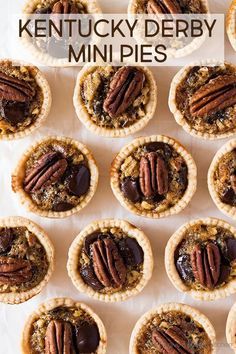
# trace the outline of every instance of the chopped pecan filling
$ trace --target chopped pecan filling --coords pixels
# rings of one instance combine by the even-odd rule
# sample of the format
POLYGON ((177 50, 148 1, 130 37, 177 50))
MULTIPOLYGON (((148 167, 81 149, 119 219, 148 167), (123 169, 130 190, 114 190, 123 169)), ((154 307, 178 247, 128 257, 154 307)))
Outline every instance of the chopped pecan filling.
POLYGON ((87 159, 76 147, 71 144, 60 142, 56 140, 49 140, 41 145, 34 151, 29 159, 26 163, 25 176, 23 183, 24 190, 28 193, 34 202, 43 210, 63 211, 70 210, 81 202, 88 192, 90 185, 90 171, 87 159))
POLYGON ((40 283, 46 275, 49 265, 46 252, 44 248, 39 241, 36 236, 29 231, 24 227, 16 227, 12 228, 0 228, 0 293, 11 292, 15 292, 15 293, 31 289, 40 283))
POLYGON ((141 330, 137 339, 137 352, 141 354, 167 353, 176 354, 182 353, 195 354, 210 354, 212 349, 211 343, 209 338, 202 326, 189 316, 183 313, 175 311, 170 311, 162 314, 157 314, 150 319, 141 330))
POLYGON ((9 134, 21 131, 35 122, 41 110, 43 99, 43 94, 41 89, 37 84, 35 78, 36 72, 31 67, 17 66, 12 66, 11 62, 7 61, 2 63, 0 69, 0 134, 9 134))
POLYGON ((102 293, 111 294, 118 291, 134 288, 140 280, 142 274, 144 255, 141 247, 135 239, 125 235, 121 229, 115 228, 111 228, 111 229, 99 230, 87 236, 84 241, 84 245, 81 251, 79 261, 78 268, 81 276, 86 284, 93 288, 93 289, 102 293))
POLYGON ((205 5, 202 0, 136 0, 136 13, 144 14, 142 13, 151 14, 189 14, 206 13, 207 11, 205 5))
POLYGON ((214 184, 217 192, 222 202, 231 206, 234 207, 236 206, 236 150, 234 149, 223 156, 219 162, 214 174, 214 184))
POLYGON ((81 96, 87 110, 93 122, 98 126, 111 129, 124 128, 132 125, 145 116, 147 112, 146 110, 146 106, 149 100, 149 84, 144 72, 141 68, 131 67, 117 67, 108 66, 104 67, 96 67, 92 72, 85 76, 81 84, 81 96))
POLYGON ((185 161, 170 145, 162 142, 154 142, 141 146, 125 159, 120 168, 120 187, 123 194, 128 200, 135 204, 136 207, 141 210, 151 210, 159 212, 168 209, 177 203, 183 196, 188 184, 188 169, 185 161))
POLYGON ((208 225, 198 225, 190 227, 180 244, 178 246, 175 252, 175 262, 178 273, 186 285, 196 290, 213 290, 222 287, 236 277, 236 238, 231 232, 221 227, 208 225))
POLYGON ((176 103, 179 110, 180 110, 190 127, 199 132, 217 134, 222 134, 230 131, 236 129, 236 123, 235 119, 236 115, 236 68, 229 64, 226 64, 221 66, 209 67, 205 66, 201 67, 197 66, 190 69, 186 76, 178 86, 176 93, 176 103))
POLYGON ((34 322, 31 329, 31 335, 30 342, 32 354, 40 354, 42 353, 49 354, 89 353, 95 353, 100 341, 100 337, 98 328, 92 317, 82 309, 73 307, 59 307, 42 314, 34 322))

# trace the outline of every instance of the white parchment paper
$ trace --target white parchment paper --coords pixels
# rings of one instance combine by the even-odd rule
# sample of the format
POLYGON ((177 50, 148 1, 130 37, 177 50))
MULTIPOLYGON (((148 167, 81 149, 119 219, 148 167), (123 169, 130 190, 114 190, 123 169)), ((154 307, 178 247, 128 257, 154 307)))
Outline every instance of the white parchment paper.
MULTIPOLYGON (((20 354, 20 338, 24 323, 29 314, 37 308, 40 303, 53 297, 66 296, 85 302, 93 308, 103 320, 108 333, 108 354, 127 354, 130 334, 135 323, 142 314, 151 308, 159 304, 172 301, 185 303, 194 306, 208 316, 216 329, 218 344, 218 353, 227 354, 232 352, 227 345, 225 337, 225 325, 228 312, 236 299, 236 294, 229 298, 212 303, 195 301, 189 296, 178 292, 169 281, 164 268, 164 250, 168 239, 179 226, 193 218, 210 216, 222 218, 235 225, 235 223, 219 212, 210 198, 207 187, 206 178, 209 165, 215 153, 226 141, 204 141, 191 137, 178 126, 169 111, 167 101, 170 81, 179 68, 152 68, 158 84, 158 107, 154 118, 144 130, 132 136, 122 139, 111 139, 98 137, 87 131, 77 118, 72 103, 72 97, 78 68, 49 69, 43 68, 51 87, 53 96, 52 109, 47 121, 38 131, 25 139, 12 142, 0 142, 0 216, 18 215, 28 217, 43 227, 49 235, 55 246, 56 252, 56 269, 47 287, 37 296, 23 304, 14 306, 0 304, 0 354, 20 354), (151 220, 135 216, 123 209, 113 195, 110 187, 109 170, 112 159, 122 146, 136 137, 151 134, 166 134, 179 140, 192 154, 197 164, 198 170, 198 189, 190 205, 180 214, 167 219, 157 220, 151 220), (68 249, 72 241, 82 228, 94 220, 107 217, 122 218, 130 221, 144 230, 151 242, 155 259, 155 266, 152 279, 141 294, 123 303, 107 304, 92 300, 85 295, 78 293, 67 274, 66 267, 68 249), (42 137, 51 134, 63 135, 75 138, 88 145, 97 160, 100 174, 100 179, 97 192, 89 205, 79 214, 67 219, 55 220, 45 219, 27 212, 21 205, 11 190, 10 177, 12 171, 25 149, 42 137)), ((101 5, 103 12, 122 13, 126 12, 128 0, 102 0, 101 5)), ((23 4, 23 0, 14 0, 8 1, 0 0, 1 11, 19 11, 23 4)), ((211 11, 215 13, 225 13, 230 4, 230 0, 210 0, 211 11)), ((228 61, 236 62, 236 57, 226 37, 225 44, 228 61)))

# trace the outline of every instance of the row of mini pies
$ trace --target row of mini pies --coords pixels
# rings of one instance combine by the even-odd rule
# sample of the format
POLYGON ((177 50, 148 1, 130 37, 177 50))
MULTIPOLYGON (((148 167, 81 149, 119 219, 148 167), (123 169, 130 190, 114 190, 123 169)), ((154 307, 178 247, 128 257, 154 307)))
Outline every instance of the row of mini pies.
MULTIPOLYGON (((54 298, 40 305, 38 309, 30 315, 26 322, 22 335, 21 344, 21 350, 22 354, 28 354, 40 349, 40 353, 50 353, 61 348, 65 348, 71 352, 78 350, 88 353, 106 354, 108 341, 105 327, 102 321, 94 311, 86 305, 68 298, 54 298), (68 333, 62 336, 61 333, 68 333), (65 331, 69 328, 69 333, 65 331)), ((138 320, 133 329, 130 339, 129 350, 129 354, 160 352, 164 352, 165 348, 168 348, 168 352, 177 352, 175 348, 192 353, 211 354, 216 353, 216 334, 213 326, 207 317, 195 308, 181 303, 165 303, 147 312, 138 320)), ((235 315, 236 305, 234 305, 229 313, 226 325, 226 335, 228 343, 236 353, 236 343, 235 339, 236 325, 235 315)))
MULTIPOLYGON (((77 290, 97 300, 108 302, 114 302, 123 301, 141 292, 151 278, 153 269, 153 254, 148 238, 141 230, 124 220, 108 219, 93 222, 85 227, 74 240, 69 248, 67 266, 68 274, 77 290)), ((228 296, 236 292, 236 232, 235 228, 223 220, 211 218, 191 220, 182 226, 172 235, 167 244, 165 254, 165 265, 168 276, 173 285, 180 291, 190 295, 199 300, 206 300, 211 301, 228 296)), ((0 219, 0 301, 5 303, 16 304, 26 301, 39 293, 47 284, 54 269, 54 247, 44 230, 30 220, 20 217, 10 217, 0 219)))
MULTIPOLYGON (((138 138, 125 145, 116 156, 111 165, 111 188, 118 201, 128 210, 138 215, 153 218, 165 217, 179 213, 187 206, 195 192, 197 184, 197 169, 193 158, 179 142, 172 138, 165 136, 158 135, 138 138)), ((96 162, 88 148, 81 143, 70 138, 51 136, 38 141, 24 153, 12 174, 12 189, 19 197, 21 202, 30 211, 44 217, 61 218, 66 217, 78 212, 88 204, 95 193, 98 182, 98 170, 96 162)), ((236 202, 236 140, 230 140, 215 155, 208 172, 208 185, 211 196, 218 208, 228 216, 235 218, 236 202)))
MULTIPOLYGON (((88 64, 78 74, 73 100, 77 115, 81 121, 88 129, 97 134, 109 137, 120 137, 128 135, 140 130, 148 123, 155 113, 157 103, 158 89, 152 73, 148 68, 140 66, 92 66, 88 64)), ((236 128, 234 116, 236 107, 236 95, 235 91, 236 79, 236 68, 233 64, 208 61, 185 67, 179 71, 173 79, 170 89, 169 100, 169 106, 178 124, 182 126, 188 133, 201 138, 211 139, 224 138, 235 134, 236 128)), ((51 94, 49 85, 43 74, 35 67, 22 65, 6 60, 0 61, 1 106, 0 129, 0 139, 13 139, 23 137, 39 127, 49 114, 51 105, 51 94)))

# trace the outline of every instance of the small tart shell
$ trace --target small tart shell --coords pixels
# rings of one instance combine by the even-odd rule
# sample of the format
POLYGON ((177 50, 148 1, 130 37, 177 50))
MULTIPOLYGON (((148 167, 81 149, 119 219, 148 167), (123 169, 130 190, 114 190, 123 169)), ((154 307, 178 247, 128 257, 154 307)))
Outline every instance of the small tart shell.
POLYGON ((20 202, 27 207, 28 210, 34 213, 44 217, 55 218, 63 218, 79 212, 82 209, 88 204, 94 195, 97 187, 98 181, 98 169, 95 161, 91 153, 85 145, 71 138, 54 136, 50 136, 37 142, 32 146, 24 153, 12 175, 12 190, 19 195, 20 202), (25 165, 30 156, 41 144, 54 139, 60 142, 71 144, 78 148, 87 159, 91 175, 90 187, 87 194, 81 203, 70 210, 66 211, 59 212, 43 210, 38 207, 36 203, 33 202, 29 194, 24 191, 23 186, 23 182, 25 175, 25 165))
MULTIPOLYGON (((189 72, 192 67, 197 66, 213 66, 222 65, 222 62, 218 62, 214 60, 203 60, 205 61, 200 61, 184 67, 175 75, 171 83, 168 102, 171 113, 173 114, 176 121, 185 131, 195 137, 209 140, 220 139, 226 138, 235 134, 236 132, 236 128, 228 132, 220 134, 208 133, 209 132, 204 133, 196 130, 192 128, 190 124, 187 121, 182 113, 178 108, 176 104, 176 95, 177 89, 180 83, 185 79, 189 72)), ((230 66, 235 68, 236 73, 236 67, 234 64, 225 62, 225 64, 229 64, 230 66)))
POLYGON ((129 350, 129 354, 139 354, 139 351, 137 349, 137 341, 139 334, 142 329, 151 319, 155 314, 161 314, 165 312, 173 311, 182 312, 186 314, 192 318, 201 325, 207 334, 210 340, 212 345, 212 349, 211 354, 216 353, 216 336, 214 328, 208 318, 199 311, 194 308, 184 304, 178 303, 166 303, 168 304, 163 304, 145 313, 137 322, 131 334, 129 350))
POLYGON ((179 275, 175 265, 174 256, 175 251, 180 242, 185 238, 185 234, 188 229, 194 226, 199 224, 203 224, 221 227, 228 230, 236 236, 236 229, 232 226, 226 222, 222 220, 214 218, 205 218, 203 219, 199 219, 193 220, 183 225, 172 235, 167 244, 165 251, 165 266, 167 274, 170 280, 177 290, 187 293, 197 300, 209 301, 213 301, 222 298, 224 298, 236 292, 236 279, 228 283, 222 287, 218 289, 212 290, 196 290, 192 289, 186 285, 179 275))
MULTIPOLYGON (((67 59, 61 58, 57 58, 53 57, 47 53, 45 53, 32 43, 32 42, 28 37, 24 35, 21 39, 24 46, 37 60, 39 62, 47 66, 56 67, 63 67, 78 66, 78 64, 72 62, 70 63, 67 59)), ((88 10, 88 14, 92 14, 100 17, 102 14, 101 8, 96 0, 78 0, 82 5, 86 6, 88 10)), ((24 19, 27 20, 27 15, 34 15, 34 11, 37 6, 38 5, 42 4, 43 0, 27 0, 23 8, 24 19)), ((54 1, 51 2, 56 2, 56 0, 54 1)), ((96 39, 93 40, 96 41, 96 39)))
POLYGON ((89 295, 89 296, 101 301, 108 302, 114 302, 123 301, 141 292, 152 276, 153 264, 153 257, 151 247, 147 236, 138 228, 126 221, 114 219, 106 219, 93 222, 80 232, 80 233, 75 239, 70 247, 68 257, 67 267, 68 273, 73 283, 78 290, 89 295), (143 275, 138 284, 132 289, 124 290, 126 291, 121 290, 112 294, 102 294, 94 290, 84 282, 78 271, 78 263, 79 255, 83 246, 83 242, 86 236, 100 229, 108 227, 111 228, 121 228, 127 236, 135 238, 143 250, 144 254, 143 275))
POLYGON ((236 302, 231 309, 228 315, 226 326, 226 335, 227 341, 230 346, 234 351, 236 354, 236 302))
POLYGON ((236 148, 236 141, 235 139, 228 142, 221 147, 216 154, 213 159, 211 163, 210 167, 208 171, 208 186, 209 192, 214 202, 220 211, 226 215, 236 220, 236 207, 230 205, 222 202, 216 189, 215 188, 215 182, 214 175, 218 165, 223 156, 227 153, 231 151, 235 148, 236 148))
POLYGON ((23 130, 14 133, 4 134, 0 134, 0 140, 10 140, 22 138, 30 134, 35 130, 41 126, 41 125, 46 119, 50 112, 52 100, 51 90, 48 82, 46 78, 42 72, 36 67, 31 64, 27 64, 22 62, 15 61, 7 59, 3 59, 5 60, 0 60, 0 67, 4 64, 10 63, 14 66, 21 66, 30 67, 30 69, 34 71, 35 74, 34 79, 42 91, 43 97, 43 101, 40 113, 37 117, 35 121, 23 130))
POLYGON ((236 0, 233 0, 231 4, 227 15, 226 22, 226 28, 229 40, 234 50, 236 51, 236 0))
MULTIPOLYGON (((118 138, 130 135, 144 128, 152 118, 155 112, 157 104, 157 86, 155 80, 151 71, 146 67, 140 66, 140 68, 144 73, 147 80, 148 80, 150 92, 150 97, 148 102, 146 105, 146 115, 138 120, 137 122, 130 126, 123 128, 116 129, 114 128, 108 128, 100 127, 92 121, 91 116, 88 112, 86 107, 82 99, 81 94, 81 84, 85 77, 96 70, 97 66, 91 66, 90 64, 86 64, 81 70, 78 75, 74 92, 73 101, 77 116, 80 120, 86 127, 95 134, 107 137, 114 137, 118 138)), ((135 66, 139 69, 139 66, 135 66)))
POLYGON ((30 339, 32 326, 33 322, 37 320, 42 314, 60 306, 65 307, 76 307, 83 310, 89 314, 93 319, 97 325, 99 331, 100 337, 100 343, 98 349, 96 350, 96 354, 105 354, 107 345, 107 337, 105 328, 101 320, 95 312, 91 308, 84 304, 73 300, 69 298, 54 298, 40 305, 37 310, 32 313, 26 321, 22 335, 21 342, 21 354, 31 354, 30 339))
POLYGON ((47 273, 44 278, 39 284, 32 288, 32 289, 16 293, 0 293, 0 302, 11 304, 18 304, 26 301, 41 292, 41 290, 45 287, 49 280, 51 276, 54 269, 54 248, 48 236, 43 229, 33 222, 25 218, 21 217, 9 217, 5 218, 0 218, 0 227, 25 227, 36 236, 44 248, 46 252, 48 259, 49 264, 47 273))
POLYGON ((181 211, 187 206, 194 194, 196 190, 197 182, 197 170, 196 165, 192 157, 182 145, 174 139, 167 136, 157 135, 146 137, 141 137, 136 139, 124 146, 116 156, 112 163, 111 168, 111 187, 115 196, 124 208, 135 214, 146 217, 151 218, 159 218, 166 217, 172 215, 177 214, 181 211), (183 196, 174 206, 169 209, 165 211, 160 212, 156 212, 149 210, 145 210, 141 211, 137 209, 133 203, 126 199, 120 189, 119 173, 120 167, 125 158, 126 158, 135 150, 140 146, 151 142, 163 142, 170 145, 175 150, 182 156, 188 168, 188 185, 186 190, 183 196))

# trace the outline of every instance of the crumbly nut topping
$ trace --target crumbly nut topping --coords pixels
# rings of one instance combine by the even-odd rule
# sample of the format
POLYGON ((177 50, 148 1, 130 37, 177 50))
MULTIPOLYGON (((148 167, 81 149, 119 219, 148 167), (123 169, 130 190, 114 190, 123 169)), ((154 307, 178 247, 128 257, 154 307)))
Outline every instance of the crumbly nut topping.
POLYGON ((235 235, 228 230, 222 227, 211 225, 199 224, 194 226, 190 226, 181 242, 176 249, 175 254, 175 260, 176 268, 180 276, 187 286, 188 286, 192 289, 199 290, 211 291, 215 289, 223 287, 236 277, 236 240, 235 235))
POLYGON ((40 113, 44 98, 42 90, 37 84, 35 78, 37 73, 35 69, 27 66, 13 66, 10 61, 1 62, 0 71, 0 76, 4 74, 4 78, 0 78, 1 91, 2 93, 0 103, 0 134, 9 134, 19 132, 28 127, 35 122, 40 113), (20 92, 18 88, 19 84, 27 85, 32 91, 32 95, 24 99, 24 100, 17 97, 15 93, 20 92), (18 80, 18 84, 15 84, 15 89, 11 86, 10 82, 15 79, 18 80), (6 98, 6 90, 8 91, 7 98, 6 98))
POLYGON ((0 293, 12 292, 16 293, 29 290, 39 284, 44 278, 48 270, 49 264, 46 252, 44 248, 36 236, 25 227, 16 227, 12 228, 0 228, 0 293))
POLYGON ((198 132, 214 134, 221 134, 229 132, 236 128, 235 118, 236 112, 236 71, 234 66, 229 64, 225 64, 220 66, 196 66, 191 68, 185 77, 178 86, 176 92, 176 103, 177 107, 183 115, 189 126, 198 132), (217 96, 214 90, 217 90, 217 96), (228 82, 230 78, 231 83, 228 82))
POLYGON ((25 177, 23 182, 23 186, 34 202, 38 205, 40 209, 45 210, 62 211, 69 210, 81 203, 81 202, 86 196, 90 186, 90 171, 88 165, 88 161, 86 157, 76 146, 71 143, 59 141, 55 139, 56 140, 48 140, 35 149, 25 164, 25 177))
MULTIPOLYGON (((136 7, 136 13, 153 13, 155 12, 149 10, 150 6, 150 3, 154 3, 155 2, 155 5, 159 7, 159 12, 157 13, 178 13, 189 14, 206 13, 206 9, 201 0, 177 0, 173 1, 167 0, 157 0, 153 1, 147 0, 137 0, 136 7), (176 9, 176 11, 173 10, 176 9), (172 11, 170 10, 173 9, 172 11)), ((153 4, 151 4, 153 8, 153 4)))
POLYGON ((137 351, 141 354, 145 354, 164 353, 164 346, 168 345, 169 350, 178 347, 176 334, 179 334, 178 338, 179 348, 182 348, 182 352, 185 352, 183 348, 190 348, 194 354, 211 354, 212 346, 209 337, 201 325, 191 317, 181 312, 171 311, 154 315, 142 328, 137 338, 137 351), (159 335, 155 336, 154 334, 158 333, 159 335), (174 331, 176 335, 173 335, 174 331), (165 338, 163 342, 163 337, 165 338))
POLYGON ((96 67, 95 70, 84 77, 81 83, 81 96, 87 110, 93 122, 100 127, 112 129, 124 128, 134 124, 146 115, 146 106, 149 101, 150 95, 149 89, 150 89, 148 80, 141 68, 137 69, 133 67, 121 67, 105 66, 103 67, 96 67), (124 72, 129 70, 131 72, 124 72))
POLYGON ((125 159, 121 165, 119 173, 120 177, 120 188, 124 195, 130 202, 134 203, 136 208, 140 210, 151 210, 154 212, 159 212, 167 210, 176 204, 183 196, 188 184, 188 169, 185 160, 168 144, 160 142, 154 142, 140 146, 140 147, 135 150, 125 159))
POLYGON ((139 282, 142 276, 143 268, 143 250, 135 239, 124 234, 123 230, 117 227, 113 227, 111 228, 106 228, 96 231, 85 238, 83 247, 80 254, 78 262, 78 269, 82 278, 86 284, 90 286, 95 290, 103 294, 112 294, 122 290, 125 291, 134 288, 139 282))
POLYGON ((225 154, 220 160, 214 173, 214 185, 217 192, 222 202, 231 206, 234 207, 236 206, 236 151, 234 148, 233 150, 225 154))

